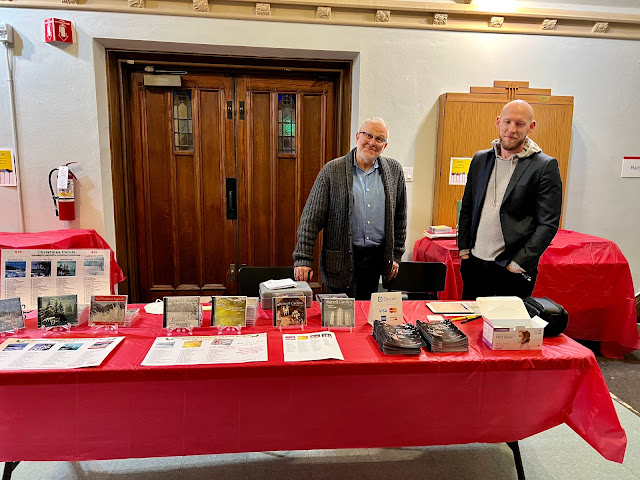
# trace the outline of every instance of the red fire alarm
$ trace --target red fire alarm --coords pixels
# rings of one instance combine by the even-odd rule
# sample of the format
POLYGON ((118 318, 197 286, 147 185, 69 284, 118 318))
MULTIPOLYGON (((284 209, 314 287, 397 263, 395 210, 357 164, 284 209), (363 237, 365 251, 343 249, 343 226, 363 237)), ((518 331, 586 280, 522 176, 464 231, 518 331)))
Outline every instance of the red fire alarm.
POLYGON ((57 44, 74 44, 73 25, 71 21, 55 18, 50 18, 45 20, 44 25, 44 35, 46 43, 57 44))

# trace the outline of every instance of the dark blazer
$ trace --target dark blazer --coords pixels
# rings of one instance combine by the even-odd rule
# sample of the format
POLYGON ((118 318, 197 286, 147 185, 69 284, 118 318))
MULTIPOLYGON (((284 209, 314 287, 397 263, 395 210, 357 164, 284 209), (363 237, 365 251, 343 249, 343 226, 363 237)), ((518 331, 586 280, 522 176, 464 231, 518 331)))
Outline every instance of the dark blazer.
MULTIPOLYGON (((562 203, 562 184, 557 160, 539 151, 527 158, 519 159, 506 190, 500 209, 500 218, 505 245, 505 249, 496 259, 496 263, 505 267, 513 260, 526 271, 532 273, 536 271, 540 257, 552 241, 559 227, 562 203)), ((460 250, 474 248, 478 226, 488 184, 496 159, 495 150, 491 148, 477 152, 470 165, 460 213, 458 232, 458 245, 460 250)))

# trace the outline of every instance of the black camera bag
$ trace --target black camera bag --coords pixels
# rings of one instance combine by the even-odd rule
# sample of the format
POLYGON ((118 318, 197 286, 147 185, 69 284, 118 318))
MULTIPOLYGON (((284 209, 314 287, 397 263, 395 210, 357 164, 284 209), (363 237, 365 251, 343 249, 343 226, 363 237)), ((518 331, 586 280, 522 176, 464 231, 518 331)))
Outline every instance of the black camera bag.
POLYGON ((531 317, 536 315, 549 323, 544 330, 544 337, 560 335, 566 328, 568 323, 568 313, 563 307, 547 297, 527 297, 523 300, 528 312, 531 317))

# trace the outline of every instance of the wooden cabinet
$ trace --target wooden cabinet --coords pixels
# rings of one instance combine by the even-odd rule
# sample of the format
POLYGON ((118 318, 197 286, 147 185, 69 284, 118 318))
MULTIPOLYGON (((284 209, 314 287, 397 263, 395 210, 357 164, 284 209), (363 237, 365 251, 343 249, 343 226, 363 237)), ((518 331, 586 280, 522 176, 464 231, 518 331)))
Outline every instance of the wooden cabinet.
POLYGON ((566 185, 571 137, 573 106, 573 96, 551 96, 551 89, 529 88, 529 82, 495 81, 493 87, 470 87, 470 93, 445 93, 440 96, 435 180, 432 224, 456 225, 456 202, 462 199, 464 185, 449 185, 450 162, 452 157, 472 157, 479 150, 490 148, 492 139, 498 138, 496 119, 507 102, 517 99, 525 100, 533 106, 536 126, 530 136, 542 149, 545 153, 558 159, 563 186, 563 195, 566 190, 566 185))

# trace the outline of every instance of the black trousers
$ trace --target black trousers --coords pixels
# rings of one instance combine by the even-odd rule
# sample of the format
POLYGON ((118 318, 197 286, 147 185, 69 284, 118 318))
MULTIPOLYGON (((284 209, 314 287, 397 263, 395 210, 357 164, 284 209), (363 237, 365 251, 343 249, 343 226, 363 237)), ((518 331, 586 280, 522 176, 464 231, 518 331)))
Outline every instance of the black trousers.
POLYGON ((353 245, 354 261, 355 293, 350 288, 342 289, 327 286, 328 293, 345 293, 350 297, 360 300, 370 300, 371 294, 378 291, 380 277, 383 272, 384 262, 384 245, 376 247, 360 247, 353 245))
POLYGON ((485 261, 471 255, 466 259, 461 260, 461 274, 463 282, 462 300, 474 300, 478 297, 493 296, 517 296, 523 298, 531 295, 533 291, 537 275, 537 271, 528 277, 522 274, 511 273, 506 267, 501 267, 493 261, 485 261))

